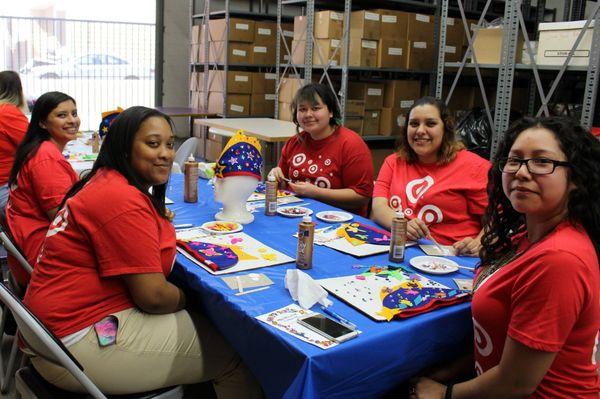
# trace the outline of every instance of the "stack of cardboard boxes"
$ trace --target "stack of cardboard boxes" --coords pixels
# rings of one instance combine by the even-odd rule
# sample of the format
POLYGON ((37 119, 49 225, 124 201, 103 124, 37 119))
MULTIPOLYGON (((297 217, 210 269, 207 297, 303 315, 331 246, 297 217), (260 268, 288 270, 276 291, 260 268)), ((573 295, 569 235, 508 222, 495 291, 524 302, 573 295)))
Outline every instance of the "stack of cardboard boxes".
MULTIPOLYGON (((315 41, 313 47, 312 61, 313 65, 323 65, 330 64, 334 66, 340 65, 341 59, 341 48, 343 32, 343 14, 335 11, 321 11, 315 13, 314 22, 314 34, 315 41)), ((305 55, 306 39, 311 37, 307 32, 307 21, 306 16, 296 16, 294 19, 293 38, 291 50, 292 52, 292 64, 301 65, 305 64, 305 55)))

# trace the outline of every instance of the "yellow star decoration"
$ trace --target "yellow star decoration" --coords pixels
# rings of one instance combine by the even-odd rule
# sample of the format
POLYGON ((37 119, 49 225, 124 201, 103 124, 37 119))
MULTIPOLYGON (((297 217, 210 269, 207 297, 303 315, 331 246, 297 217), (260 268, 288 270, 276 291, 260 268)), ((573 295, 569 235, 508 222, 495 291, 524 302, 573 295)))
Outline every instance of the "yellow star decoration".
POLYGON ((214 166, 213 168, 214 172, 214 176, 218 178, 223 178, 223 170, 224 170, 226 166, 225 165, 221 165, 218 161, 214 166))

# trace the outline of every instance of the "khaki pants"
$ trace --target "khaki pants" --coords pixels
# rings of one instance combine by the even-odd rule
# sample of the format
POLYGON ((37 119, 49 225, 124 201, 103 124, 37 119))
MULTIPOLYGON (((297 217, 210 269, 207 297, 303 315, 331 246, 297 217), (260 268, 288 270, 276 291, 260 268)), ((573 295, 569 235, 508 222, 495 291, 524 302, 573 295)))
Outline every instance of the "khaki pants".
MULTIPOLYGON (((260 385, 238 356, 208 320, 198 315, 191 314, 184 310, 176 313, 161 315, 148 314, 133 308, 115 314, 119 321, 117 340, 116 344, 103 348, 99 346, 95 330, 91 329, 84 338, 68 348, 73 355, 83 365, 85 374, 106 394, 119 394, 136 393, 174 385, 189 384, 212 380, 218 398, 262 398, 260 385)), ((39 357, 33 357, 32 362, 37 371, 49 382, 63 389, 76 392, 83 392, 83 388, 66 370, 39 357)))

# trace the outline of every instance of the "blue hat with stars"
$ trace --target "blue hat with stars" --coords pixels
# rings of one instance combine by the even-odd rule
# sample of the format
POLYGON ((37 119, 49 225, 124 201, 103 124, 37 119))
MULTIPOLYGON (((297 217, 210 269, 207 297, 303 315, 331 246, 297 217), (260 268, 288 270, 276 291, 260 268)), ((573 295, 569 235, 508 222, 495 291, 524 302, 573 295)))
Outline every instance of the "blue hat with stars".
POLYGON ((98 132, 101 139, 108 133, 108 129, 115 119, 123 110, 120 106, 115 110, 107 111, 102 113, 102 119, 100 123, 98 132))
POLYGON ((259 180, 261 179, 261 169, 263 160, 261 153, 261 146, 258 139, 244 135, 242 130, 239 130, 228 142, 217 161, 214 168, 216 177, 220 178, 239 175, 253 176, 259 180))

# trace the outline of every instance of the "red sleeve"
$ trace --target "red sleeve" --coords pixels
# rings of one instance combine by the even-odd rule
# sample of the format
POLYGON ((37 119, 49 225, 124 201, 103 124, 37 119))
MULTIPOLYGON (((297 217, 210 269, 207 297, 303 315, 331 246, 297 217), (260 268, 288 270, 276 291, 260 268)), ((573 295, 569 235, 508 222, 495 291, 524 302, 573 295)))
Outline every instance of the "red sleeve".
POLYGON ((78 179, 77 175, 69 163, 65 160, 48 159, 36 163, 30 167, 29 171, 32 188, 32 192, 35 193, 36 199, 44 212, 59 206, 62 201, 65 194, 78 179))
POLYGON ((17 148, 25 136, 29 123, 27 117, 16 107, 3 107, 2 112, 1 124, 8 140, 17 148))
POLYGON ((591 288, 586 277, 586 267, 582 260, 572 253, 549 249, 545 254, 535 260, 536 264, 529 268, 521 274, 515 284, 512 295, 511 314, 508 331, 509 336, 519 342, 533 349, 549 352, 558 352, 568 337, 581 312, 590 296, 586 293, 591 288))
POLYGON ((159 233, 158 223, 150 210, 139 207, 139 208, 120 214, 106 223, 90 237, 98 260, 100 277, 106 277, 128 274, 151 273, 162 273, 159 233))
POLYGON ((470 166, 470 178, 471 186, 466 195, 468 211, 470 215, 483 215, 488 204, 487 184, 488 182, 488 172, 492 164, 488 160, 481 159, 480 163, 474 166, 470 166))
POLYGON ((371 198, 373 191, 374 169, 371 154, 369 149, 362 139, 356 133, 351 132, 356 138, 351 137, 342 150, 343 161, 341 163, 343 166, 341 176, 343 187, 352 189, 357 193, 365 197, 371 198))
POLYGON ((390 198, 390 189, 392 181, 394 169, 396 162, 397 154, 392 154, 386 158, 380 170, 376 181, 374 185, 373 198, 379 197, 390 198))

